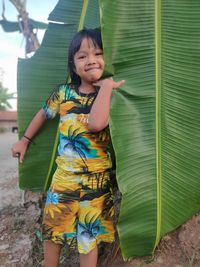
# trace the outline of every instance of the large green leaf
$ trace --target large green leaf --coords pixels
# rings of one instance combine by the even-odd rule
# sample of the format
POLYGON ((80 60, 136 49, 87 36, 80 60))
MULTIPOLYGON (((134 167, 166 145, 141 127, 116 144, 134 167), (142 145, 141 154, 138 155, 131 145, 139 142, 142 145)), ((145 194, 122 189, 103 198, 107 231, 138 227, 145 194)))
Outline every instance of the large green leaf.
POLYGON ((110 125, 113 144, 116 155, 117 178, 122 197, 121 211, 118 226, 122 251, 125 258, 141 255, 150 254, 158 243, 161 236, 177 227, 200 209, 200 185, 199 172, 200 148, 199 144, 200 134, 200 107, 199 103, 200 95, 200 36, 199 32, 200 24, 200 2, 196 0, 192 1, 188 0, 141 0, 121 1, 101 0, 102 17, 101 21, 106 59, 109 68, 115 75, 115 79, 126 79, 126 85, 121 89, 113 93, 110 125))
POLYGON ((110 125, 114 149, 116 154, 117 180, 122 196, 121 211, 118 226, 122 250, 125 258, 141 255, 149 254, 153 250, 156 234, 157 221, 156 164, 155 97, 155 63, 154 38, 155 34, 154 29, 154 2, 149 0, 143 1, 127 1, 126 5, 123 1, 118 1, 113 6, 111 1, 101 1, 102 11, 102 27, 104 46, 104 50, 107 62, 113 64, 107 68, 114 72, 116 80, 125 79, 126 83, 123 88, 114 92, 112 102, 110 125), (109 11, 109 6, 112 6, 112 16, 109 11), (110 33, 115 28, 116 30, 110 33))
MULTIPOLYGON (((138 256, 151 254, 164 234, 174 229, 199 210, 200 202, 200 186, 199 171, 200 147, 198 143, 200 136, 199 106, 198 102, 200 98, 200 37, 199 33, 200 23, 200 0, 126 0, 120 1, 100 0, 101 24, 107 71, 115 75, 115 80, 126 79, 126 84, 121 88, 113 92, 110 121, 111 134, 116 157, 117 179, 122 196, 122 200, 118 228, 122 252, 125 259, 138 256)), ((74 1, 60 0, 54 10, 49 16, 50 20, 64 22, 64 24, 50 23, 41 47, 32 59, 19 61, 18 80, 18 89, 19 99, 18 103, 20 136, 35 112, 41 107, 42 103, 56 84, 64 82, 67 76, 66 64, 69 41, 80 26, 95 27, 99 26, 99 10, 97 1, 74 1)), ((24 163, 20 168, 20 187, 35 190, 42 190, 49 185, 56 148, 56 136, 57 120, 47 124, 35 140, 37 145, 31 146, 24 163)))

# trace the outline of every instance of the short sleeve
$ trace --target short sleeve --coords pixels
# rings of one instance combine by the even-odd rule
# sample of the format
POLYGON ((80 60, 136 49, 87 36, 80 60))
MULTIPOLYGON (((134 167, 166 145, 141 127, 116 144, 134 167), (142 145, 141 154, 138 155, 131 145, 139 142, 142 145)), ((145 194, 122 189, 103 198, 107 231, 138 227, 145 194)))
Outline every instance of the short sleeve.
POLYGON ((44 104, 42 108, 43 108, 45 115, 47 119, 53 119, 59 111, 60 103, 60 87, 59 87, 55 89, 54 90, 44 104))

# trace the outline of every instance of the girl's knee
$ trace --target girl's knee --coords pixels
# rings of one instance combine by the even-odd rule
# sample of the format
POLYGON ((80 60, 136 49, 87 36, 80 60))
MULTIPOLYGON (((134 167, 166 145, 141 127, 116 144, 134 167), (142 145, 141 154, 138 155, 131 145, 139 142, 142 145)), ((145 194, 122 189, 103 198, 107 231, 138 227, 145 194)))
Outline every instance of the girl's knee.
POLYGON ((97 263, 98 256, 98 252, 97 245, 95 248, 90 251, 90 252, 86 254, 80 253, 80 267, 88 267, 88 266, 92 267, 96 267, 97 263))
POLYGON ((57 244, 50 240, 46 241, 44 241, 44 252, 45 254, 49 254, 53 255, 58 254, 59 256, 61 249, 61 245, 57 244))
POLYGON ((45 267, 57 267, 59 266, 59 262, 61 247, 59 244, 56 244, 52 241, 44 241, 44 259, 45 267))

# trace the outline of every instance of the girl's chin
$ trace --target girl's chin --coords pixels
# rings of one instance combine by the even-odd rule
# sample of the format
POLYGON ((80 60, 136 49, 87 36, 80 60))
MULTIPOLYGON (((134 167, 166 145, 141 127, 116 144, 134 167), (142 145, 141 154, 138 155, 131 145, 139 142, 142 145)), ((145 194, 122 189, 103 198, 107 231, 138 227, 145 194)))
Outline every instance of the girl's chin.
POLYGON ((101 78, 102 74, 103 73, 98 73, 90 76, 90 79, 92 82, 96 82, 101 78))
POLYGON ((101 77, 102 76, 95 76, 97 77, 92 77, 91 82, 93 83, 98 82, 101 77))
POLYGON ((101 77, 101 75, 93 75, 95 76, 91 76, 84 81, 89 84, 94 84, 92 83, 98 82, 101 77))
POLYGON ((90 82, 93 83, 95 83, 99 81, 99 79, 94 79, 90 82))

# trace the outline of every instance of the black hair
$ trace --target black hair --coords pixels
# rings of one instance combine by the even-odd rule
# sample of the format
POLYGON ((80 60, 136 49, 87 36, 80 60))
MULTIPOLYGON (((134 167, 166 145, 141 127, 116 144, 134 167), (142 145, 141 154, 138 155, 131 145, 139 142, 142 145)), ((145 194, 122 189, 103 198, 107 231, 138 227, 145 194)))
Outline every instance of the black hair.
POLYGON ((95 47, 102 49, 102 44, 101 33, 99 29, 88 29, 84 28, 84 29, 78 32, 73 38, 70 44, 68 52, 68 66, 69 74, 71 79, 71 83, 76 87, 78 86, 79 87, 81 83, 80 77, 76 74, 75 69, 74 58, 75 54, 79 51, 83 39, 87 38, 91 39, 95 47))

